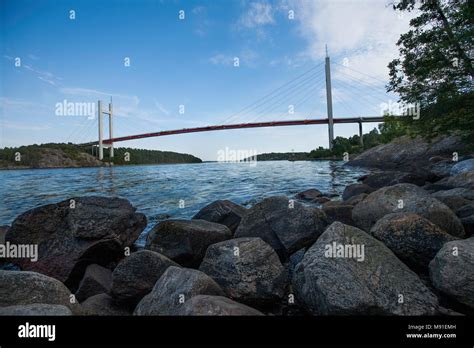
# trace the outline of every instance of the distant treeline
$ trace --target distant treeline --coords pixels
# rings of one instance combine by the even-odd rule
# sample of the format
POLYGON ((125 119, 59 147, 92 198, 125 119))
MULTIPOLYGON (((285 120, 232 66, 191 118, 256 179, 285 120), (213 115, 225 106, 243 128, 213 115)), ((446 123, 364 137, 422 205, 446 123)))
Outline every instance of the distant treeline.
MULTIPOLYGON (((101 162, 91 155, 91 147, 83 147, 70 143, 46 143, 48 144, 22 146, 18 147, 6 147, 0 150, 0 167, 27 167, 38 168, 51 166, 66 167, 89 166, 100 165, 101 162)), ((165 151, 136 149, 128 148, 116 148, 114 151, 114 158, 108 158, 108 149, 104 149, 104 158, 103 162, 112 162, 118 165, 145 164, 180 163, 202 163, 201 159, 191 155, 165 151)))
POLYGON ((114 156, 111 160, 109 157, 109 150, 104 148, 104 157, 103 161, 108 162, 112 162, 119 165, 134 164, 149 164, 172 163, 201 163, 202 160, 192 155, 166 151, 125 148, 114 148, 114 156))
POLYGON ((363 134, 363 146, 360 145, 360 138, 358 134, 347 138, 339 136, 334 139, 332 151, 331 149, 320 147, 308 153, 304 152, 272 153, 261 154, 257 156, 257 161, 284 160, 305 160, 328 159, 342 160, 344 153, 353 154, 358 154, 369 148, 392 141, 395 138, 407 134, 407 130, 403 120, 400 117, 386 116, 383 124, 366 134, 363 134))

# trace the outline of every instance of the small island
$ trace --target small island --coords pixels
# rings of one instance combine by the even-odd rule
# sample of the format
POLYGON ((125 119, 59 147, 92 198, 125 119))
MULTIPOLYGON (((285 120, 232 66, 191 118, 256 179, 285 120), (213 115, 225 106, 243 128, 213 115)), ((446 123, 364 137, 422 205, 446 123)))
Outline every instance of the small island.
POLYGON ((128 148, 116 148, 114 158, 108 158, 108 156, 101 161, 91 154, 89 148, 69 143, 48 143, 48 144, 21 146, 22 147, 7 147, 0 150, 0 169, 54 168, 100 167, 100 166, 123 165, 130 165, 192 163, 201 163, 202 160, 192 155, 167 151, 151 150, 128 148))

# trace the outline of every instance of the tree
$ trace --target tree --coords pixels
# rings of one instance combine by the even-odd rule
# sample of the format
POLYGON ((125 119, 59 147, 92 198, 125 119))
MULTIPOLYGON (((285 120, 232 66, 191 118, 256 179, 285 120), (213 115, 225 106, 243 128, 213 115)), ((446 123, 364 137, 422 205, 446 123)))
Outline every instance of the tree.
POLYGON ((473 98, 473 82, 474 72, 472 63, 474 28, 473 24, 474 12, 474 2, 457 0, 449 1, 427 0, 422 1, 410 0, 401 0, 393 5, 395 10, 404 11, 419 10, 419 15, 410 21, 410 30, 401 36, 398 42, 400 57, 389 63, 390 79, 387 90, 399 93, 402 103, 417 103, 420 108, 420 120, 406 117, 406 122, 412 133, 431 136, 452 131, 462 131, 471 135, 474 131, 473 98))

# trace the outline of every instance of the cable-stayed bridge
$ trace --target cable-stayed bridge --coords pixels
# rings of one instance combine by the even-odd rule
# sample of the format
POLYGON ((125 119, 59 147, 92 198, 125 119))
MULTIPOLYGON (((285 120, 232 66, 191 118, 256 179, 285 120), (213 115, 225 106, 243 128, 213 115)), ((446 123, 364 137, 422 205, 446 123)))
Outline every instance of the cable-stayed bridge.
MULTIPOLYGON (((113 120, 116 120, 111 102, 108 106, 108 110, 104 110, 101 101, 98 102, 98 140, 83 143, 79 145, 97 147, 98 158, 103 160, 103 148, 109 148, 110 157, 114 156, 113 151, 114 143, 139 139, 172 135, 224 130, 253 128, 328 124, 328 142, 331 149, 334 138, 334 124, 341 124, 354 123, 359 125, 359 133, 361 144, 363 140, 362 124, 368 122, 383 122, 383 116, 350 116, 353 108, 341 97, 337 93, 333 95, 331 76, 330 57, 326 56, 325 61, 312 67, 295 78, 280 86, 256 101, 236 113, 231 115, 217 125, 150 132, 140 132, 130 135, 114 137, 113 120), (292 112, 285 112, 278 119, 271 121, 261 120, 286 104, 290 108, 300 107, 309 100, 314 99, 325 86, 327 117, 323 118, 311 118, 311 112, 306 119, 281 119, 289 116, 292 112), (333 117, 333 96, 339 106, 345 109, 344 116, 338 117, 333 117), (103 114, 108 115, 109 123, 109 137, 105 139, 103 135, 104 129, 103 114), (258 115, 248 122, 242 122, 242 118, 249 115, 258 115)), ((336 72, 346 79, 337 78, 337 91, 341 90, 355 98, 355 102, 363 103, 373 110, 378 109, 380 115, 380 104, 387 102, 385 91, 381 90, 380 85, 381 80, 350 68, 344 65, 337 64, 338 69, 336 72), (351 88, 354 82, 364 86, 364 93, 357 88, 351 88)), ((133 124, 129 124, 130 128, 135 128, 133 124)))

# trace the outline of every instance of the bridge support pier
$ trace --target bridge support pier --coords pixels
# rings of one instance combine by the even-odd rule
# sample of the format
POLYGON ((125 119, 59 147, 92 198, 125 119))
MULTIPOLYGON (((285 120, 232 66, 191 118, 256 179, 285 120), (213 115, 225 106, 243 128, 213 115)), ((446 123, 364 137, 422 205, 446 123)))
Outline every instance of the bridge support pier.
POLYGON ((109 139, 113 139, 113 110, 112 103, 109 103, 109 107, 107 111, 102 110, 102 103, 99 99, 98 104, 98 122, 99 142, 98 140, 99 155, 98 153, 99 160, 103 160, 104 154, 103 156, 103 151, 104 147, 109 147, 109 157, 112 158, 114 157, 114 151, 113 142, 108 144, 104 145, 103 140, 103 114, 107 114, 109 117, 109 139))
POLYGON ((331 151, 333 147, 334 133, 333 111, 332 104, 332 90, 331 86, 330 63, 330 59, 327 52, 327 45, 326 48, 325 69, 326 81, 326 85, 327 105, 328 127, 329 144, 329 148, 331 151))
POLYGON ((362 121, 360 121, 358 122, 359 128, 359 130, 360 144, 363 149, 364 144, 363 140, 363 136, 362 121))

